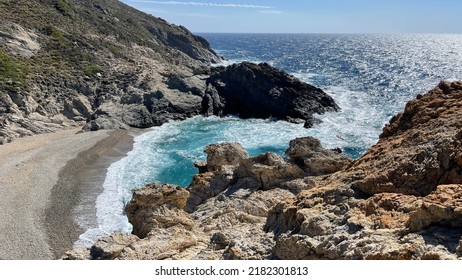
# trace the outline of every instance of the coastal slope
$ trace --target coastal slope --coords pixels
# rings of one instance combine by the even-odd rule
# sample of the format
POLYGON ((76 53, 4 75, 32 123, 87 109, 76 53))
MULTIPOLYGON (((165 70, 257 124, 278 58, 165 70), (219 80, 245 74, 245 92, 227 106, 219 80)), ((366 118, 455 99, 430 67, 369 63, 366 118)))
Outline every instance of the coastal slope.
POLYGON ((125 210, 134 230, 132 235, 114 234, 98 241, 91 248, 71 251, 65 255, 64 259, 333 259, 462 259, 462 141, 461 130, 462 82, 441 82, 435 89, 409 102, 402 113, 396 115, 384 129, 379 141, 357 160, 351 161, 336 150, 325 150, 316 139, 308 137, 291 141, 287 159, 271 152, 251 158, 238 143, 226 143, 208 146, 205 151, 208 155, 206 163, 197 164, 201 171, 186 190, 174 185, 151 184, 133 193, 133 198, 125 210))
POLYGON ((201 99, 193 94, 202 85, 211 63, 222 61, 211 49, 206 40, 191 33, 184 27, 171 24, 162 19, 148 15, 115 0, 80 1, 66 0, 35 0, 31 1, 1 1, 0 6, 0 61, 0 89, 2 93, 0 99, 0 144, 18 137, 56 131, 71 127, 81 127, 90 122, 87 129, 142 127, 152 126, 164 114, 171 114, 164 119, 183 118, 200 113, 201 99), (156 118, 150 117, 155 106, 166 106, 164 111, 158 110, 156 118))

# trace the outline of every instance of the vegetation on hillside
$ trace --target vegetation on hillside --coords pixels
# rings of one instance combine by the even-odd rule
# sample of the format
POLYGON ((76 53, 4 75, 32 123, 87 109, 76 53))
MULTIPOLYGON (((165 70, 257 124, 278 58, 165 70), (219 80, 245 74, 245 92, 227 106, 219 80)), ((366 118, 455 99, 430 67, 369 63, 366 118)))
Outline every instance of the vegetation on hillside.
POLYGON ((108 59, 112 58, 124 60, 130 64, 131 46, 136 45, 148 47, 158 53, 160 58, 169 59, 178 59, 174 56, 169 56, 168 53, 175 48, 195 59, 196 52, 192 48, 193 43, 200 47, 209 47, 206 41, 191 34, 186 36, 191 36, 195 42, 185 41, 185 34, 190 33, 181 26, 171 25, 162 19, 140 12, 116 0, 0 0, 0 25, 6 22, 13 22, 38 33, 42 50, 32 59, 19 64, 16 58, 12 58, 2 51, 2 66, 1 79, 11 79, 18 81, 26 78, 27 69, 37 76, 45 76, 52 71, 64 76, 94 76, 109 67, 108 59))

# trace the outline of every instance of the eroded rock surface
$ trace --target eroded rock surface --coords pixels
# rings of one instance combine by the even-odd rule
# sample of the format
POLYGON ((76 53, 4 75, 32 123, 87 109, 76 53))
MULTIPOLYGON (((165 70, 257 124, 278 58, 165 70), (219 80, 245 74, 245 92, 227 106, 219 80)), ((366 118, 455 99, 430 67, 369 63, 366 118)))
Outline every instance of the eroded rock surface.
POLYGON ((244 63, 230 67, 232 74, 212 69, 211 64, 221 62, 222 58, 213 51, 206 40, 193 34, 184 27, 171 24, 162 19, 146 14, 115 0, 98 0, 64 1, 4 1, 0 3, 0 58, 2 66, 0 73, 0 144, 25 136, 56 131, 72 127, 83 127, 83 131, 110 129, 144 128, 161 125, 171 120, 183 120, 200 114, 211 115, 240 114, 244 117, 266 118, 271 116, 287 120, 313 123, 312 114, 338 109, 334 101, 321 90, 308 85, 268 65, 259 65, 244 63), (228 82, 224 92, 218 80, 228 82), (242 100, 244 106, 237 104, 236 100, 242 100))
POLYGON ((313 188, 303 191, 293 200, 280 203, 271 210, 265 227, 277 235, 277 241, 274 252, 276 257, 284 259, 300 258, 305 259, 454 259, 461 258, 459 243, 462 235, 462 226, 460 216, 460 196, 462 191, 461 164, 459 157, 461 146, 461 128, 462 82, 442 82, 437 88, 407 104, 404 112, 394 117, 385 129, 378 143, 369 149, 366 154, 351 164, 344 170, 328 176, 314 177, 311 181, 313 188))

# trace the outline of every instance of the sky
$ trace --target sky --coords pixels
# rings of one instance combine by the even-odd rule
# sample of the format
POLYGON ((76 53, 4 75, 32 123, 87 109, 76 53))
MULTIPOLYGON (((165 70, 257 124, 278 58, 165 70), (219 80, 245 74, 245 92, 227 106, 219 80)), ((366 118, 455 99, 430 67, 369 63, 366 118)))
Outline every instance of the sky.
POLYGON ((126 4, 175 24, 184 26, 193 32, 266 33, 458 33, 462 33, 462 0, 304 0, 222 0, 166 1, 136 0, 121 0, 126 4))

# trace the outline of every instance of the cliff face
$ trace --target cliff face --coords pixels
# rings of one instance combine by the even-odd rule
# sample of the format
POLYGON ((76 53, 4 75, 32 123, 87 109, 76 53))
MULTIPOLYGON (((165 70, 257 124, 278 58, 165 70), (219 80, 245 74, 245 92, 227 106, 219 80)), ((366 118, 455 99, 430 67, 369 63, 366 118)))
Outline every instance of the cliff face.
POLYGON ((126 210, 137 236, 116 234, 99 241, 90 249, 69 252, 64 258, 73 259, 87 258, 94 259, 462 259, 462 142, 461 131, 462 82, 442 82, 437 88, 407 104, 404 112, 395 116, 385 128, 378 143, 369 149, 364 156, 352 162, 334 150, 324 150, 314 138, 297 139, 291 142, 287 159, 271 153, 250 158, 238 144, 212 145, 206 149, 208 160, 206 164, 199 164, 202 172, 194 177, 193 183, 186 189, 165 185, 152 185, 134 192, 134 197, 126 210))

